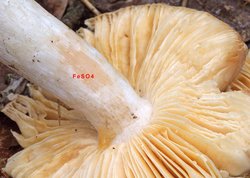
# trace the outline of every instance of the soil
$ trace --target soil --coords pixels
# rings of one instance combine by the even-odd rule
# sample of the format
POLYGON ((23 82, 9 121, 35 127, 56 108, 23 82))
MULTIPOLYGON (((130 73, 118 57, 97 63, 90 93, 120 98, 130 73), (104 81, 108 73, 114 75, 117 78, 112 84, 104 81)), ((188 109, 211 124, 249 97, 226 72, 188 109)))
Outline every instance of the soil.
MULTIPOLYGON (((206 11, 212 14, 230 25, 240 33, 243 39, 250 48, 250 0, 181 0, 92 0, 91 2, 101 13, 113 11, 117 9, 131 5, 135 5, 149 3, 165 3, 176 6, 184 6, 200 10, 206 11)), ((76 31, 79 27, 84 26, 84 20, 94 16, 94 14, 83 4, 81 0, 35 0, 39 3, 46 9, 72 29, 76 31)), ((11 134, 10 130, 18 131, 17 125, 7 117, 0 113, 0 169, 5 166, 7 159, 21 149, 11 134)), ((2 64, 0 64, 0 91, 7 87, 5 83, 6 75, 13 72, 2 64)), ((9 177, 2 171, 0 171, 0 178, 5 177, 9 177)))
MULTIPOLYGON (((21 148, 13 137, 11 133, 11 129, 13 131, 19 132, 19 130, 16 124, 11 120, 4 115, 5 114, 0 113, 0 168, 4 167, 7 161, 7 159, 17 152, 21 150, 21 148)), ((0 178, 8 177, 2 170, 1 168, 0 171, 0 178)))

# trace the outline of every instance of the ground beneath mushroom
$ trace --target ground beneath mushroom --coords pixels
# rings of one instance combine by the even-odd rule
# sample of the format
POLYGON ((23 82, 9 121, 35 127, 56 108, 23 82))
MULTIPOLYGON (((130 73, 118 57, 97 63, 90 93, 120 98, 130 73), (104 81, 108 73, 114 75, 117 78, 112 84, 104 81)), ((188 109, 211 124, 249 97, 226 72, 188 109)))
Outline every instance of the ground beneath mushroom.
MULTIPOLYGON (((183 5, 192 8, 206 11, 214 15, 229 24, 237 30, 241 35, 243 39, 248 45, 250 47, 250 0, 241 0, 237 1, 233 0, 167 0, 134 0, 130 1, 110 0, 92 0, 93 5, 101 12, 107 12, 111 11, 127 6, 135 4, 142 4, 156 2, 161 2, 166 3, 177 6, 183 5)), ((76 31, 79 27, 84 26, 84 20, 95 15, 83 4, 81 0, 36 0, 44 7, 72 29, 76 31)), ((1 171, 1 168, 5 166, 7 159, 21 149, 18 145, 14 138, 11 134, 10 130, 14 130, 17 131, 18 129, 15 123, 2 114, 0 114, 0 178, 9 177, 1 171)), ((0 91, 7 87, 5 83, 5 79, 7 74, 12 72, 1 64, 0 65, 0 91)))
MULTIPOLYGON (((1 112, 0 117, 0 168, 4 167, 7 161, 7 159, 17 152, 21 150, 21 148, 13 137, 10 131, 11 130, 19 131, 18 130, 18 128, 14 122, 5 116, 1 112)), ((8 177, 8 175, 4 174, 1 169, 0 172, 0 177, 8 177)))

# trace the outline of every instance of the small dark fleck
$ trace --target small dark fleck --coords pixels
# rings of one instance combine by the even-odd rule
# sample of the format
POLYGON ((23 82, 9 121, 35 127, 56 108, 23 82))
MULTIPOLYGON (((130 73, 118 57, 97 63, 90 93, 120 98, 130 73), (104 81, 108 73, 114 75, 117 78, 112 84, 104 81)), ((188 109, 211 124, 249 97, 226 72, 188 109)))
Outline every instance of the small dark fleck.
POLYGON ((79 130, 75 129, 75 133, 76 132, 79 130))
POLYGON ((141 92, 141 89, 139 89, 139 92, 141 92))
POLYGON ((126 37, 128 38, 128 35, 126 33, 125 36, 126 37))
POLYGON ((116 147, 113 147, 113 151, 115 148, 116 147))
POLYGON ((137 119, 137 116, 133 116, 133 119, 137 119))
POLYGON ((134 113, 131 113, 132 116, 134 116, 134 113))
POLYGON ((33 60, 32 58, 32 62, 35 62, 34 58, 33 60))
POLYGON ((55 41, 51 40, 51 44, 52 43, 55 41))
POLYGON ((10 40, 9 36, 8 39, 9 40, 10 40))
POLYGON ((40 60, 37 60, 37 62, 40 62, 40 60))

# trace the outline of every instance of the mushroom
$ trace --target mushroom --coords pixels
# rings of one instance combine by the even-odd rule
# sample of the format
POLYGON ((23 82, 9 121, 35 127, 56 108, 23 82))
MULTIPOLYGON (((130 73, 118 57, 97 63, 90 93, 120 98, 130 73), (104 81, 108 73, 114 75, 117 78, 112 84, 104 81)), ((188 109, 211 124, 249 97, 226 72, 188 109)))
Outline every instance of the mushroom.
POLYGON ((19 125, 21 133, 12 132, 24 149, 10 158, 4 170, 13 177, 87 177, 120 177, 221 177, 241 175, 250 170, 250 98, 249 93, 242 91, 230 91, 224 92, 239 73, 246 57, 247 49, 238 34, 226 24, 207 13, 186 8, 157 4, 129 7, 110 13, 100 15, 87 21, 88 29, 83 29, 79 32, 85 41, 44 10, 32 0, 2 0, 0 4, 0 58, 2 62, 43 89, 39 90, 30 84, 30 96, 17 95, 2 111, 19 125), (59 99, 69 107, 60 106, 44 96, 44 90, 59 99), (74 79, 72 74, 94 73, 95 79, 74 79))
POLYGON ((249 51, 244 65, 239 75, 232 84, 233 85, 230 85, 228 89, 231 90, 236 90, 249 91, 250 89, 250 53, 249 51))

